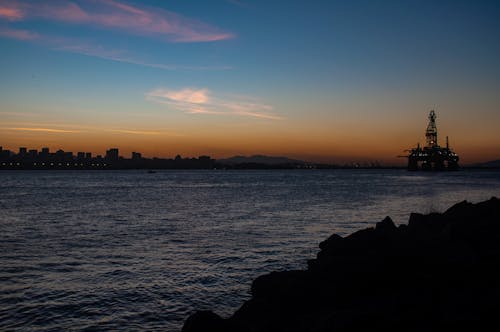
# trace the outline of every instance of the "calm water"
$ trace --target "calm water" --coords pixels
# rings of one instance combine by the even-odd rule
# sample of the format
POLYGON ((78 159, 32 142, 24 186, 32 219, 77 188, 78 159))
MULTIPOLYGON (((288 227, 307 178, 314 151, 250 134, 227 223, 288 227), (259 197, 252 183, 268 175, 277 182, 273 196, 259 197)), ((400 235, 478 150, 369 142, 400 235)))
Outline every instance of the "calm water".
POLYGON ((318 243, 334 232, 344 235, 373 224, 389 214, 397 222, 406 222, 410 212, 442 211, 452 204, 465 199, 475 202, 500 195, 500 172, 470 171, 435 174, 411 173, 400 170, 335 170, 331 171, 161 171, 151 175, 141 171, 80 172, 0 171, 0 330, 60 330, 101 329, 177 331, 189 313, 196 309, 212 309, 225 316, 233 311, 247 298, 251 280, 267 271, 306 267, 305 260, 316 255, 318 243))

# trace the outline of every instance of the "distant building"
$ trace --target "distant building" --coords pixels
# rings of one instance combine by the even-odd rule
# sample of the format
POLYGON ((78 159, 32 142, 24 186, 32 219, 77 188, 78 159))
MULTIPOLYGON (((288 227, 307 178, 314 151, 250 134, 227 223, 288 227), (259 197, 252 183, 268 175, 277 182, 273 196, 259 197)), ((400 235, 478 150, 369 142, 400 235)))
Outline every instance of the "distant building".
POLYGON ((105 159, 109 161, 117 161, 119 158, 119 149, 117 148, 112 148, 106 151, 105 159))
POLYGON ((39 157, 44 160, 46 160, 49 156, 50 155, 49 148, 45 147, 43 149, 42 147, 40 154, 39 152, 39 157))
POLYGON ((41 148, 41 152, 34 148, 29 150, 25 147, 20 147, 17 154, 0 146, 0 169, 140 169, 144 168, 155 169, 210 169, 214 167, 216 161, 208 156, 200 156, 197 158, 183 158, 178 154, 175 159, 153 158, 144 158, 140 152, 132 152, 130 159, 120 156, 118 148, 112 148, 106 151, 104 157, 100 155, 93 157, 91 152, 78 151, 75 155, 71 152, 60 149, 55 152, 51 153, 48 147, 41 148))
POLYGON ((12 154, 10 150, 6 149, 2 149, 0 153, 0 155, 2 159, 6 159, 10 158, 11 154, 12 154))

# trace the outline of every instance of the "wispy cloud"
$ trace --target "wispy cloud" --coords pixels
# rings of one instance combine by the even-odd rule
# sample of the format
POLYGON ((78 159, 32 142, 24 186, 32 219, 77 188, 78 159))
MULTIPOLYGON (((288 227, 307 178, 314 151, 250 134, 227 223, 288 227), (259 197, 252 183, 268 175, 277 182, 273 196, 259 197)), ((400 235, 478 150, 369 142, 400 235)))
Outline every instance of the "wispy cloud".
POLYGON ((233 34, 203 22, 183 16, 179 14, 161 9, 141 6, 134 6, 114 0, 98 0, 83 2, 54 0, 50 1, 0 0, 0 18, 12 21, 39 19, 68 23, 115 30, 132 34, 152 37, 174 42, 207 42, 223 40, 233 38, 233 34))
POLYGON ((1 28, 0 29, 0 35, 1 37, 5 37, 13 39, 24 40, 33 40, 37 38, 38 38, 38 34, 34 32, 26 30, 21 29, 1 28))
POLYGON ((29 112, 10 112, 0 111, 0 115, 6 116, 9 117, 29 117, 40 116, 40 114, 39 113, 29 112))
POLYGON ((49 2, 17 0, 0 0, 0 22, 5 19, 7 23, 0 27, 0 37, 32 42, 52 49, 95 57, 113 61, 166 70, 204 71, 215 70, 230 70, 231 66, 217 65, 200 66, 176 64, 167 64, 147 61, 132 55, 126 50, 114 49, 108 46, 102 46, 102 42, 98 43, 71 36, 50 36, 38 31, 16 28, 14 21, 26 21, 32 19, 40 19, 48 21, 59 21, 71 24, 77 24, 106 29, 116 29, 126 34, 132 34, 145 35, 171 41, 184 42, 195 42, 212 41, 226 39, 231 37, 231 33, 222 33, 218 29, 197 21, 186 18, 179 15, 156 8, 141 8, 132 6, 112 0, 96 0, 84 2, 80 5, 76 2, 55 0, 49 2))
POLYGON ((108 131, 116 133, 126 134, 139 135, 155 135, 153 136, 165 134, 164 132, 156 131, 149 131, 135 130, 115 129, 110 129, 106 131, 108 131))
POLYGON ((11 6, 0 3, 0 18, 6 19, 12 21, 18 20, 22 18, 23 16, 22 12, 17 8, 15 6, 11 6))
POLYGON ((160 136, 177 137, 184 136, 182 134, 168 130, 164 129, 144 130, 140 129, 111 128, 113 129, 100 129, 107 132, 109 132, 119 134, 131 135, 144 136, 160 136))
POLYGON ((229 70, 233 67, 224 65, 216 66, 195 66, 172 64, 153 63, 141 60, 127 54, 126 50, 109 49, 100 45, 96 45, 90 42, 66 38, 45 36, 29 30, 15 29, 0 27, 0 37, 4 37, 14 39, 28 41, 42 45, 58 51, 70 52, 117 62, 125 63, 164 70, 204 71, 219 70, 229 70))
POLYGON ((66 130, 50 128, 39 128, 21 127, 16 127, 12 128, 3 128, 7 130, 22 131, 42 132, 49 133, 78 133, 82 131, 72 130, 66 130))
POLYGON ((235 115, 276 120, 282 119, 282 117, 272 113, 274 107, 258 102, 251 98, 239 96, 225 97, 216 96, 208 89, 187 88, 178 90, 172 89, 160 88, 146 93, 146 99, 157 103, 165 104, 182 111, 193 114, 207 114, 230 115, 235 115))
POLYGON ((0 127, 0 130, 21 131, 31 132, 72 134, 75 133, 111 133, 131 135, 152 136, 182 136, 181 134, 166 130, 161 129, 149 130, 141 130, 125 128, 114 128, 95 126, 87 126, 68 124, 40 124, 32 123, 33 127, 18 127, 14 126, 6 127, 0 127))
POLYGON ((160 69, 165 70, 180 70, 195 71, 204 70, 208 71, 213 70, 229 70, 233 67, 227 66, 192 66, 172 64, 168 64, 154 63, 140 60, 127 55, 125 50, 111 50, 100 46, 82 42, 76 43, 74 41, 58 39, 60 40, 53 40, 54 49, 69 52, 76 53, 99 58, 113 61, 160 69))

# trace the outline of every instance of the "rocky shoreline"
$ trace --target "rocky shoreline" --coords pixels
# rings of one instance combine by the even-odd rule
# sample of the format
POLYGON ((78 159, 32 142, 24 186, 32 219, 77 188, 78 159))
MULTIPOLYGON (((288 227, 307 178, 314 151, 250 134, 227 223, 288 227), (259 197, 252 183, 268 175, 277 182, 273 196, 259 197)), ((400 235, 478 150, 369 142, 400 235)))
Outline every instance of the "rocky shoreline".
POLYGON ((327 331, 424 331, 473 330, 493 324, 498 325, 497 317, 500 306, 500 200, 495 197, 475 205, 464 201, 453 206, 444 213, 433 213, 426 215, 412 213, 407 225, 396 226, 388 216, 373 228, 364 229, 345 237, 334 234, 320 244, 320 251, 315 259, 309 260, 307 270, 275 272, 258 277, 251 286, 252 298, 244 303, 230 318, 223 319, 211 311, 196 312, 187 319, 182 332, 215 331, 219 332, 300 331, 320 332, 327 331))

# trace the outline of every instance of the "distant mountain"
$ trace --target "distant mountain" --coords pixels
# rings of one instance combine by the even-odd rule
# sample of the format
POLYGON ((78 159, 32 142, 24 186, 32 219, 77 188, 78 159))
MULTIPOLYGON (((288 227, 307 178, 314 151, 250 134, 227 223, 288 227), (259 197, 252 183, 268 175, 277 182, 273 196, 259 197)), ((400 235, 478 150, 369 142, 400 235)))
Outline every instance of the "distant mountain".
POLYGON ((306 162, 300 160, 296 160, 285 157, 281 157, 258 155, 248 156, 235 156, 230 158, 217 160, 218 163, 230 165, 241 164, 259 164, 272 165, 295 164, 306 164, 306 162))
POLYGON ((498 160, 489 161, 485 162, 472 165, 476 167, 494 168, 500 168, 500 159, 498 160))

